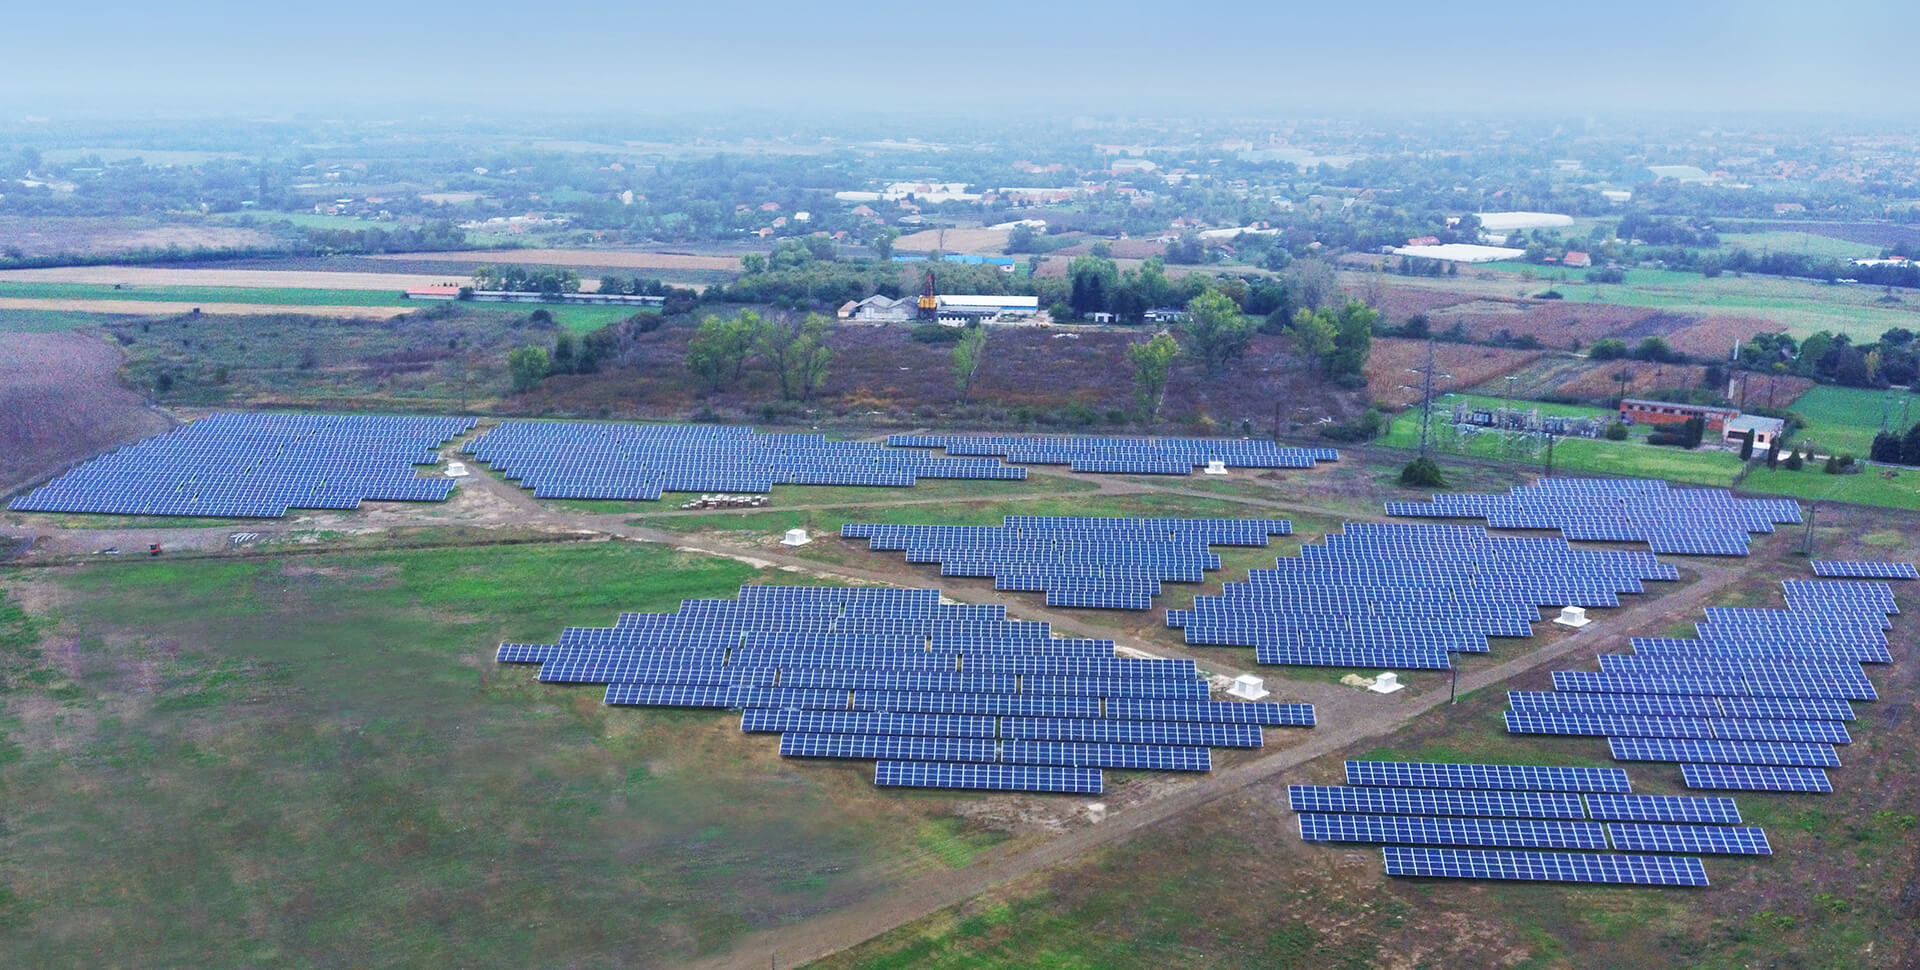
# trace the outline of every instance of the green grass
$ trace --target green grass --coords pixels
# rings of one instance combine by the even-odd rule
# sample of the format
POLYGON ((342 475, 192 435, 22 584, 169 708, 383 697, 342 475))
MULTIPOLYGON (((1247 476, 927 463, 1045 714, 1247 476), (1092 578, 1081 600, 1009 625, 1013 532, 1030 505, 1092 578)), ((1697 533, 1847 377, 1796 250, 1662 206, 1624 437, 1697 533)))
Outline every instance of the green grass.
POLYGON ((1787 406, 1805 420, 1806 426, 1797 433, 1796 441, 1813 443, 1820 453, 1852 454, 1858 457, 1868 456, 1874 435, 1880 430, 1883 414, 1896 434, 1920 418, 1920 407, 1916 407, 1913 396, 1903 391, 1848 388, 1821 385, 1812 388, 1787 406))
MULTIPOLYGON (((773 508, 801 505, 834 505, 939 499, 964 500, 982 500, 1005 496, 1073 493, 1098 490, 1098 483, 1083 477, 1045 476, 1035 475, 1025 480, 980 480, 922 479, 912 487, 777 485, 767 494, 773 508)), ((551 505, 596 514, 631 514, 646 515, 678 511, 682 503, 699 498, 701 493, 667 492, 656 502, 613 500, 550 500, 551 505)))
POLYGON ((735 561, 688 556, 643 543, 595 543, 324 554, 238 560, 129 561, 60 570, 0 570, 0 787, 6 794, 6 893, 0 896, 0 965, 50 968, 120 965, 136 952, 140 966, 664 966, 722 948, 742 932, 884 893, 892 880, 959 865, 1002 834, 942 820, 948 801, 877 796, 863 766, 791 765, 721 712, 607 709, 595 689, 537 685, 530 668, 492 662, 499 640, 550 641, 564 624, 610 624, 620 610, 671 609, 682 597, 725 596, 763 575, 735 561), (18 609, 21 584, 58 608, 18 609))
POLYGON ((1871 468, 1859 474, 1843 475, 1826 475, 1819 463, 1813 463, 1797 472, 1780 469, 1755 468, 1743 481, 1742 490, 1756 493, 1791 496, 1804 499, 1840 501, 1854 504, 1914 510, 1920 510, 1920 470, 1896 469, 1896 477, 1888 479, 1879 471, 1871 468))
MULTIPOLYGON (((1742 467, 1737 454, 1706 450, 1689 451, 1649 445, 1638 435, 1623 441, 1561 437, 1554 446, 1554 469, 1595 474, 1667 479, 1671 481, 1729 486, 1742 467)), ((1545 444, 1536 447, 1493 432, 1463 438, 1448 424, 1451 403, 1462 400, 1481 406, 1501 407, 1502 399, 1472 395, 1451 395, 1435 404, 1434 438, 1436 451, 1526 465, 1545 470, 1545 444)), ((1396 416, 1380 443, 1395 448, 1418 449, 1420 413, 1416 407, 1396 416)), ((1515 401, 1516 407, 1539 407, 1543 414, 1579 417, 1604 417, 1611 413, 1600 408, 1515 401)))
POLYGON ((1877 257, 1880 253, 1880 247, 1817 234, 1780 229, 1743 233, 1719 233, 1721 253, 1729 253, 1737 249, 1744 249, 1756 255, 1781 252, 1840 259, 1877 257))
POLYGON ((99 326, 116 319, 116 315, 96 313, 40 310, 0 309, 0 332, 48 333, 69 331, 91 326, 99 326))
POLYGON ((631 521, 636 524, 682 532, 707 531, 741 531, 759 534, 775 534, 802 527, 815 534, 838 534, 841 524, 852 522, 921 525, 1000 525, 1006 515, 1222 517, 1247 517, 1250 513, 1247 503, 1173 495, 1157 494, 1132 496, 1038 497, 1027 500, 1016 499, 912 505, 771 510, 703 515, 642 517, 631 521))
POLYGON ((115 287, 109 285, 0 281, 0 297, 48 299, 150 301, 168 301, 186 303, 244 303, 295 306, 416 306, 399 294, 403 287, 397 284, 392 290, 223 287, 213 286, 137 286, 115 287))
POLYGON ((1583 271, 1558 269, 1514 262, 1496 262, 1473 266, 1473 273, 1488 270, 1517 274, 1534 273, 1532 281, 1512 279, 1513 292, 1523 288, 1530 294, 1553 286, 1569 301, 1589 301, 1701 315, 1749 316, 1774 322, 1798 338, 1823 330, 1848 334, 1857 342, 1871 342, 1890 327, 1920 327, 1920 301, 1910 292, 1899 291, 1901 303, 1881 303, 1881 288, 1752 274, 1741 276, 1726 274, 1709 279, 1699 273, 1639 268, 1627 270, 1624 282, 1617 284, 1588 284, 1583 271))

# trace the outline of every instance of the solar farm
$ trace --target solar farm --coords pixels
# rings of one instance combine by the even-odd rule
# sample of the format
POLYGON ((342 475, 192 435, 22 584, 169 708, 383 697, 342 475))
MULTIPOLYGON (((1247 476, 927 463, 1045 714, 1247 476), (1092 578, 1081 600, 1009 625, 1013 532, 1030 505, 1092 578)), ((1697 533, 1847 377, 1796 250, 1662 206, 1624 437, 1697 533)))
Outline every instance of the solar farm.
POLYGON ((364 501, 443 501, 454 486, 451 478, 419 476, 417 468, 439 463, 438 449, 473 426, 472 419, 235 414, 216 414, 92 460, 10 502, 14 511, 144 515, 278 518, 295 509, 355 510, 364 501))
POLYGON ((1387 876, 1699 887, 1710 885, 1701 858, 1667 853, 1771 855, 1763 830, 1742 824, 1737 804, 1725 797, 1633 795, 1626 771, 1619 769, 1490 764, 1351 762, 1346 763, 1347 786, 1290 786, 1287 797, 1303 841, 1381 845, 1387 876))
POLYGON ((1189 475, 1216 462, 1227 468, 1311 469, 1316 463, 1335 461, 1339 455, 1334 449, 1283 447, 1269 441, 1220 439, 1006 436, 901 434, 889 436, 888 445, 899 448, 942 449, 952 456, 998 456, 1013 464, 1065 465, 1078 472, 1166 475, 1189 475))
POLYGON ((777 733, 782 757, 874 760, 877 786, 1101 794, 1104 769, 1208 772, 1213 747, 1259 748, 1264 727, 1312 727, 1311 704, 1214 702, 1193 661, 1117 657, 1112 641, 1054 638, 1049 624, 1010 620, 1003 607, 943 604, 939 590, 747 586, 736 600, 692 600, 672 614, 624 614, 612 628, 566 628, 555 644, 501 644, 496 658, 502 663, 537 663, 540 683, 604 685, 608 705, 726 709, 741 712, 741 731, 777 733))
POLYGON ((1507 495, 1441 494, 1426 502, 1386 502, 1387 513, 1392 516, 1484 519, 1492 529, 1556 529, 1568 540, 1645 543, 1657 554, 1747 556, 1749 535, 1772 533, 1776 525, 1802 522, 1797 502, 1786 499, 1743 499, 1723 489, 1677 489, 1662 481, 1603 479, 1542 479, 1531 486, 1516 486, 1507 495))
POLYGON ((924 526, 848 523, 841 528, 842 538, 867 540, 870 551, 904 551, 908 563, 940 563, 942 577, 993 577, 996 591, 1044 592, 1047 606, 1148 610, 1166 582, 1198 583, 1222 564, 1209 546, 1266 546, 1270 536, 1290 535, 1292 525, 1284 520, 1216 520, 1008 516, 999 527, 924 526))
MULTIPOLYGON (((351 657, 386 680, 359 681, 330 708, 395 707, 418 684, 429 706, 393 716, 426 738, 472 738, 482 762, 443 779, 532 842, 488 850, 546 871, 643 866, 647 884, 685 883, 688 899, 733 921, 710 965, 727 966, 736 942, 883 909, 903 929, 1053 868, 1056 898, 1087 884, 1133 921, 1160 872, 1179 890, 1151 905, 1203 922, 1240 907, 1311 923, 1317 906, 1511 925, 1602 905, 1684 924, 1685 911, 1785 911, 1794 876, 1833 893, 1854 858, 1904 845, 1897 753, 1914 740, 1902 584, 1916 575, 1882 523, 1819 507, 1821 558, 1797 552, 1805 523, 1795 503, 1639 480, 1465 478, 1462 491, 1409 502, 1351 455, 1251 440, 873 433, 864 439, 719 425, 217 413, 81 464, 13 500, 12 514, 69 513, 299 520, 346 534, 389 520, 431 529, 426 502, 450 523, 510 517, 518 552, 455 540, 434 560, 445 594, 411 585, 430 552, 295 549, 282 523, 205 524, 220 543, 205 559, 249 568, 189 625, 160 617, 151 639, 111 626, 65 634, 74 642, 245 645, 265 627, 299 647, 315 616, 279 614, 279 604, 399 584, 386 605, 431 619, 390 629, 380 613, 344 612, 320 656, 351 657), (678 492, 769 494, 749 508, 597 507, 580 499, 651 503, 678 492), (792 523, 841 540, 783 545, 792 523), (855 486, 790 510, 805 486, 855 486), (468 459, 473 475, 449 477, 444 458, 468 459), (1398 693, 1360 689, 1387 672, 1398 693)), ((169 611, 182 590, 113 609, 115 619, 169 611)), ((443 784, 417 754, 394 790, 443 784)), ((193 576, 203 560, 169 555, 151 566, 193 576)), ((289 648, 271 669, 312 670, 305 649, 289 648)))

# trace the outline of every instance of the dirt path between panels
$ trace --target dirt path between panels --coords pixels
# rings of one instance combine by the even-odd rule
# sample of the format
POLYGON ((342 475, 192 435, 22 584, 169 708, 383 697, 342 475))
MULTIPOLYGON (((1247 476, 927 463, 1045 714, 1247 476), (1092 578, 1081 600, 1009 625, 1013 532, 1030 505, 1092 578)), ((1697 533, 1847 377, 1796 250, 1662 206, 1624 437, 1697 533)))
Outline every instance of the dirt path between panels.
MULTIPOLYGON (((895 889, 874 904, 832 912, 794 925, 750 934, 724 954, 685 965, 692 970, 755 970, 774 958, 779 966, 798 966, 855 945, 1002 885, 1129 839, 1162 822, 1253 786, 1321 757, 1390 735, 1420 716, 1449 702, 1447 694, 1435 691, 1382 707, 1380 698, 1348 689, 1330 689, 1315 699, 1318 726, 1299 744, 1274 750, 1256 760, 1214 772, 1158 798, 1111 814, 1105 821, 1017 851, 984 853, 975 864, 960 870, 929 875, 895 889)), ((1664 622, 1665 617, 1698 612, 1743 575, 1737 568, 1720 566, 1701 570, 1701 579, 1682 590, 1613 613, 1603 627, 1598 624, 1546 647, 1460 678, 1461 692, 1493 686, 1528 671, 1619 637, 1624 628, 1664 622)))

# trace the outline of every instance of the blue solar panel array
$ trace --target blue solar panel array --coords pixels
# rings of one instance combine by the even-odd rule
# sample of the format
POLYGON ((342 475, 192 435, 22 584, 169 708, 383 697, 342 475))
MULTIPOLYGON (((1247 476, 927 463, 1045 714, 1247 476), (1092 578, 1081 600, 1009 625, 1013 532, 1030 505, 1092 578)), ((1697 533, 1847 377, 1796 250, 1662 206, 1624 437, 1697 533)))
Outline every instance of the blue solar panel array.
POLYGON ((1770 854, 1771 849, 1761 829, 1740 826, 1740 812, 1730 797, 1632 795, 1626 774, 1621 769, 1511 765, 1347 761, 1347 786, 1289 786, 1288 797, 1304 841, 1382 844, 1387 874, 1401 876, 1666 885, 1707 885, 1701 860, 1663 853, 1770 854))
POLYGON ((1815 560, 1810 563, 1815 576, 1828 577, 1920 580, 1920 574, 1913 563, 1904 562, 1815 560))
POLYGON ((542 682, 605 684, 607 704, 741 710, 742 731, 781 733, 781 753, 791 757, 875 760, 879 785, 1099 793, 1102 768, 1181 771, 1210 771, 1213 747, 1260 747, 1262 726, 1313 726, 1310 704, 1212 702, 1193 661, 1119 658, 1111 641, 1053 638, 1049 624, 1009 620, 1002 606, 943 604, 938 589, 747 586, 732 600, 685 600, 676 612, 623 614, 613 627, 565 629, 555 644, 502 643, 498 661, 537 664, 542 682))
POLYGON ((1490 528, 1559 530, 1568 540, 1648 543, 1653 552, 1665 554, 1747 556, 1749 533, 1773 533, 1775 525, 1801 522, 1799 506, 1790 499, 1741 499, 1722 489, 1675 489, 1663 481, 1635 479, 1547 479, 1527 486, 1516 486, 1507 494, 1438 493, 1431 502, 1388 502, 1385 511, 1395 516, 1486 519, 1490 528))
POLYGON ((1854 740, 1845 723, 1855 718, 1850 701, 1877 699, 1878 693, 1861 664, 1892 662, 1886 630, 1898 608, 1886 582, 1789 580, 1782 583, 1788 609, 1708 607, 1697 638, 1631 638, 1632 654, 1600 654, 1598 671, 1553 671, 1554 692, 1510 692, 1506 723, 1510 733, 1603 736, 1616 760, 1680 762, 1689 787, 1778 791, 1831 791, 1824 769, 1841 764, 1834 746, 1854 740))
POLYGON ((888 437, 890 447, 916 449, 944 448, 950 456, 998 456, 1018 464, 1064 464, 1079 472, 1188 475, 1216 460, 1228 467, 1309 469, 1321 461, 1336 461, 1338 456, 1334 449, 1281 447, 1270 441, 1244 439, 1140 438, 1089 436, 1000 436, 900 434, 888 437))
POLYGON ((1701 860, 1696 857, 1564 853, 1453 849, 1436 849, 1390 846, 1382 848, 1386 874, 1407 877, 1565 882, 1576 883, 1705 887, 1709 884, 1701 860))
POLYGON ((171 516, 282 517, 291 509, 356 509, 362 501, 442 501, 454 488, 451 478, 418 476, 415 466, 437 463, 437 449, 472 427, 473 419, 455 418, 263 414, 215 414, 88 461, 9 504, 14 511, 171 516))
POLYGON ((820 435, 760 433, 743 426, 533 422, 506 422, 466 444, 464 451, 544 498, 658 500, 663 492, 765 492, 779 484, 812 485, 911 486, 920 478, 983 479, 1024 479, 1027 471, 985 458, 945 458, 863 442, 831 441, 820 435))
POLYGON ((1163 581, 1203 582, 1205 570, 1218 570, 1220 561, 1209 545, 1266 546, 1269 536, 1290 534, 1290 523, 1285 520, 1190 519, 1006 516, 1001 526, 967 527, 848 523, 842 526, 842 538, 867 539, 871 550, 905 552, 908 563, 940 563, 943 576, 993 577, 1000 591, 1045 591, 1047 605, 1124 609, 1149 609, 1163 581))
POLYGON ((1303 545, 1299 557, 1278 560, 1273 570, 1251 570, 1247 582, 1227 582, 1219 596, 1198 596, 1190 610, 1168 610, 1167 625, 1183 629, 1188 644, 1252 646, 1261 664, 1418 669, 1448 669, 1454 652, 1487 652, 1490 637, 1529 637, 1541 606, 1618 607, 1620 594, 1642 593, 1644 582, 1677 580, 1678 572, 1643 552, 1578 550, 1559 538, 1497 537, 1478 527, 1417 525, 1405 523, 1348 523, 1342 533, 1328 535, 1322 544, 1303 545))

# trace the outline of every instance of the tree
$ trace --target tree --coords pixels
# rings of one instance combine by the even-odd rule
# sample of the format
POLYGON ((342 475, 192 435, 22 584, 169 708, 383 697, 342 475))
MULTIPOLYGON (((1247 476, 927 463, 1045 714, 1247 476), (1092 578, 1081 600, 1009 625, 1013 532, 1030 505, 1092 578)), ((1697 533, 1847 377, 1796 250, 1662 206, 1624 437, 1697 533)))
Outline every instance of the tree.
POLYGON ((1151 424, 1156 419, 1172 365, 1181 352, 1178 344, 1170 334, 1162 332, 1147 341, 1129 345, 1125 354, 1132 367, 1137 398, 1147 421, 1151 424))
POLYGON ((753 352, 764 323, 758 314, 748 311, 726 321, 716 316, 707 316, 687 344, 686 365, 695 377, 712 389, 717 390, 739 379, 748 358, 753 352))
POLYGON ((1250 343, 1253 329, 1249 321, 1241 314, 1239 306, 1219 290, 1208 290, 1188 302, 1183 330, 1188 352, 1209 376, 1218 375, 1228 363, 1244 356, 1250 343))
POLYGON ((1754 450, 1754 438, 1753 434, 1749 432, 1741 435, 1742 442, 1740 452, 1740 461, 1745 462, 1752 460, 1754 450))
POLYGON ((523 393, 530 390, 549 374, 551 364, 548 352, 543 348, 535 346, 523 346, 508 352, 508 364, 514 393, 523 393))
POLYGON ((984 358, 988 335, 986 325, 976 325, 966 330, 953 349, 951 366, 956 387, 960 394, 960 403, 964 406, 969 402, 971 386, 984 358))
POLYGON ((758 334, 752 345, 754 351, 768 366, 774 375, 782 397, 789 400, 808 400, 824 378, 832 355, 826 344, 830 323, 822 314, 809 314, 799 323, 764 322, 756 328, 758 334))
POLYGON ((1663 363, 1673 363, 1683 361, 1685 356, 1673 350, 1664 339, 1656 336, 1649 336, 1640 341, 1633 350, 1632 357, 1643 361, 1663 363))
POLYGON ((1899 437, 1887 431, 1880 431, 1873 439, 1869 454, 1870 460, 1877 463, 1898 464, 1901 459, 1901 441, 1899 437))
POLYGON ((1037 234, 1031 225, 1022 222, 1014 227, 1009 233, 1009 237, 1004 252, 1009 255, 1035 252, 1037 234))
POLYGON ((1596 341, 1588 353, 1589 358, 1596 361, 1603 361, 1623 359, 1628 356, 1628 349, 1624 341, 1617 339, 1610 338, 1596 341))
POLYGON ((1370 354, 1372 330, 1378 319, 1378 312, 1358 301, 1350 300, 1338 311, 1335 322, 1336 330, 1329 368, 1335 377, 1349 380, 1360 379, 1370 354))
POLYGON ((1400 484, 1407 487, 1441 488, 1448 487, 1442 470, 1432 458, 1423 456, 1415 459, 1403 467, 1400 477, 1400 484))
POLYGON ((1301 259, 1290 265, 1283 277, 1288 291, 1292 295, 1296 305, 1307 310, 1319 310, 1332 298, 1337 288, 1337 279, 1331 266, 1324 259, 1301 259))
POLYGON ((556 337, 555 344, 550 356, 549 373, 558 374, 568 374, 576 372, 577 364, 575 342, 571 334, 563 332, 556 337))
POLYGON ((869 242, 869 246, 879 260, 890 260, 893 253, 893 247, 898 235, 898 231, 888 227, 869 242))
POLYGON ((1906 431, 1901 441, 1900 458, 1900 463, 1907 465, 1920 465, 1920 422, 1906 431))
POLYGON ((1294 324, 1296 345, 1300 354, 1308 358, 1324 370, 1330 362, 1338 330, 1332 314, 1323 309, 1315 311, 1302 308, 1296 313, 1294 324))
POLYGON ((1068 303, 1075 316, 1080 317, 1097 312, 1109 312, 1113 292, 1118 288, 1118 272, 1112 260, 1090 256, 1074 258, 1069 265, 1068 275, 1070 287, 1068 303))

